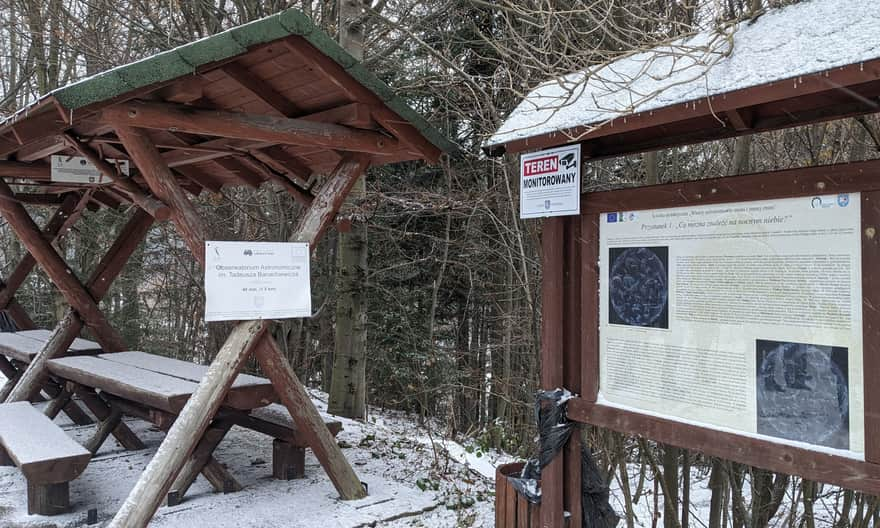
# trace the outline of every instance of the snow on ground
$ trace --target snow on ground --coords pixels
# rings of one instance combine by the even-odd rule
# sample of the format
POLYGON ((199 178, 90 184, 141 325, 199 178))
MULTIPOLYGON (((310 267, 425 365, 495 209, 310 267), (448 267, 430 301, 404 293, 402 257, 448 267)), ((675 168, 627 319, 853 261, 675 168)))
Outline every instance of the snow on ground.
MULTIPOLYGON (((383 412, 367 423, 342 419, 344 429, 337 438, 359 476, 369 487, 369 497, 359 501, 341 501, 314 456, 307 452, 305 480, 278 481, 271 478, 272 439, 264 435, 235 427, 215 452, 216 459, 226 465, 244 487, 243 491, 227 495, 215 494, 203 477, 198 479, 181 505, 160 508, 150 527, 179 527, 200 526, 207 522, 216 527, 295 527, 350 528, 373 526, 394 528, 489 527, 494 525, 494 465, 497 455, 480 453, 449 440, 443 440, 416 425, 412 418, 400 413, 383 412)), ((68 528, 84 526, 88 508, 97 508, 100 524, 104 526, 121 504, 156 450, 164 435, 149 424, 135 419, 126 421, 148 446, 145 451, 127 452, 109 439, 80 478, 70 484, 73 513, 54 517, 28 516, 26 508, 26 482, 16 468, 0 466, 0 526, 11 528, 68 528)), ((93 432, 94 426, 76 427, 61 416, 57 422, 77 440, 84 441, 93 432)), ((323 394, 312 394, 322 412, 326 407, 323 394)))

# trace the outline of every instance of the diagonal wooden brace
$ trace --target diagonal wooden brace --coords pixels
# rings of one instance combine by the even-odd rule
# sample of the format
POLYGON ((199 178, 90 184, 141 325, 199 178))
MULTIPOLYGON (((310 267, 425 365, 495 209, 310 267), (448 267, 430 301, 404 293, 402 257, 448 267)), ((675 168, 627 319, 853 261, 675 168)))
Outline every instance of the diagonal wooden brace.
MULTIPOLYGON (((216 414, 239 371, 252 353, 259 349, 258 357, 273 370, 273 384, 299 426, 308 431, 312 447, 343 499, 358 499, 366 495, 363 487, 332 435, 320 435, 327 429, 310 399, 288 363, 284 361, 277 346, 266 336, 268 323, 261 321, 245 321, 236 325, 167 435, 158 451, 110 524, 110 528, 145 528, 216 414)), ((117 125, 117 132, 130 156, 134 160, 154 194, 173 209, 172 217, 182 237, 204 267, 204 230, 197 212, 185 196, 174 175, 161 158, 158 151, 143 132, 117 125)), ((312 249, 332 221, 349 191, 370 163, 368 157, 348 154, 343 158, 323 185, 309 208, 304 212, 290 241, 307 241, 312 249)))
MULTIPOLYGON (((6 309, 20 329, 30 329, 36 327, 29 316, 13 297, 24 282, 36 263, 32 254, 26 253, 4 283, 0 281, 0 309, 6 309)), ((68 193, 64 198, 61 204, 41 232, 46 239, 51 242, 68 230, 78 218, 88 202, 88 196, 79 197, 72 193, 68 193)))
POLYGON ((92 331, 104 350, 109 352, 123 350, 125 346, 124 341, 110 325, 94 299, 76 277, 71 269, 52 246, 42 235, 33 220, 21 204, 14 200, 14 193, 4 181, 0 181, 0 212, 21 241, 41 266, 68 302, 79 314, 92 331))
MULTIPOLYGON (((43 348, 34 358, 7 399, 8 402, 27 400, 39 390, 48 375, 48 361, 63 354, 81 331, 83 323, 79 313, 73 309, 69 309, 65 316, 58 324, 43 348)), ((89 280, 87 294, 96 299, 102 298, 107 292, 113 280, 121 271, 124 265, 146 235, 153 223, 153 218, 142 210, 137 210, 119 234, 113 245, 99 264, 89 280)))

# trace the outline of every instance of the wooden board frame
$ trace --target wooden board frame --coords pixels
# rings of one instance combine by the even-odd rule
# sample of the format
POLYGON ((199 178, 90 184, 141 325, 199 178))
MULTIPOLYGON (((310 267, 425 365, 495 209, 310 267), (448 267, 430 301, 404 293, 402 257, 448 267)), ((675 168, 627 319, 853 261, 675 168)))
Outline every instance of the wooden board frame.
MULTIPOLYGON (((870 272, 880 265, 880 161, 875 161, 814 167, 585 194, 581 198, 581 217, 566 217, 565 222, 571 225, 579 224, 580 235, 572 228, 566 229, 566 237, 576 237, 580 248, 580 260, 566 259, 563 265, 564 289, 575 288, 580 290, 582 314, 574 323, 582 327, 580 344, 581 396, 569 402, 569 417, 578 422, 599 426, 750 465, 875 494, 880 492, 880 387, 867 381, 864 385, 865 461, 694 425, 596 403, 599 386, 599 298, 598 293, 599 215, 604 212, 651 209, 809 196, 813 195, 861 192, 861 234, 863 315, 863 372, 876 372, 880 365, 880 309, 880 276, 870 272)), ((571 360, 561 357, 559 363, 571 360)))

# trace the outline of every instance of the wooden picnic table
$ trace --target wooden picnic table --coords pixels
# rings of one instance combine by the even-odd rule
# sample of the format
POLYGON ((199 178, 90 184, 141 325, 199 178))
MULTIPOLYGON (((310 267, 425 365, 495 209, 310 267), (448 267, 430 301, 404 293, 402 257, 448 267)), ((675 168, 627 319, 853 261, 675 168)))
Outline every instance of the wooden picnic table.
MULTIPOLYGON (((92 355, 71 356, 50 360, 47 367, 53 375, 77 387, 76 392, 85 398, 101 398, 113 412, 88 443, 87 448, 94 453, 106 439, 110 429, 118 424, 122 414, 134 416, 151 422, 161 429, 168 430, 208 370, 207 366, 137 351, 92 355)), ((239 373, 227 394, 221 411, 200 440, 188 464, 182 469, 169 494, 169 503, 174 504, 180 500, 199 473, 203 474, 218 491, 236 491, 242 488, 222 465, 213 459, 213 451, 234 424, 273 436, 273 475, 280 479, 304 477, 304 452, 306 444, 286 410, 280 406, 271 405, 271 412, 263 413, 264 408, 278 399, 269 379, 239 373)), ((325 424, 334 436, 341 428, 340 422, 330 421, 325 424)))

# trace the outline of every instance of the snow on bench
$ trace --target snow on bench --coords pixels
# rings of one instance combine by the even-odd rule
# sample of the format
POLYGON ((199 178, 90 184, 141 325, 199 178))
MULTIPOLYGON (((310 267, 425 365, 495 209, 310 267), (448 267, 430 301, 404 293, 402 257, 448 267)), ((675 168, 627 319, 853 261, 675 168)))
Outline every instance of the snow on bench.
MULTIPOLYGON (((305 477, 305 450, 308 446, 306 439, 297 430, 296 425, 286 407, 279 404, 273 404, 253 411, 248 415, 235 416, 233 420, 237 425, 260 432, 275 438, 273 442, 273 477, 277 479, 286 480, 305 477)), ((325 417, 325 425, 334 437, 342 430, 342 422, 331 420, 325 417)))
MULTIPOLYGON (((36 354, 40 352, 48 339, 49 330, 35 330, 37 331, 9 332, 0 333, 0 353, 8 358, 25 363, 30 363, 36 354), (40 338, 42 332, 46 332, 46 339, 40 338)), ((77 338, 68 350, 68 354, 74 355, 91 354, 100 352, 100 346, 94 342, 77 338)))
POLYGON ((0 404, 0 444, 5 452, 3 456, 5 463, 13 462, 24 475, 28 484, 28 514, 55 515, 63 513, 69 509, 69 482, 80 475, 91 459, 91 453, 77 443, 40 411, 27 402, 0 404))

